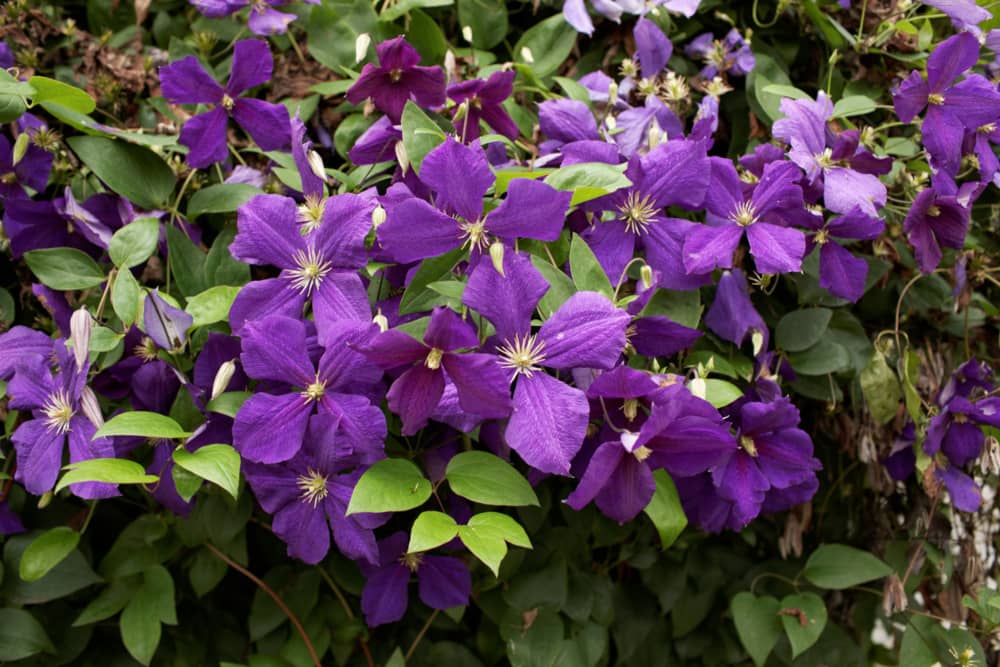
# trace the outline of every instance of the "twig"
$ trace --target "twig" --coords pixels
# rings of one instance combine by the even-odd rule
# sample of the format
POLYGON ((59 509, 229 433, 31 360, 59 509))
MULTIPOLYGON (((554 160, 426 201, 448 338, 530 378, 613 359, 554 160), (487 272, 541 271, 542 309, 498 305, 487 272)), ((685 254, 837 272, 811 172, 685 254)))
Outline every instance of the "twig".
POLYGON ((435 609, 428 618, 404 656, 404 662, 408 662, 438 614, 439 610, 435 609))

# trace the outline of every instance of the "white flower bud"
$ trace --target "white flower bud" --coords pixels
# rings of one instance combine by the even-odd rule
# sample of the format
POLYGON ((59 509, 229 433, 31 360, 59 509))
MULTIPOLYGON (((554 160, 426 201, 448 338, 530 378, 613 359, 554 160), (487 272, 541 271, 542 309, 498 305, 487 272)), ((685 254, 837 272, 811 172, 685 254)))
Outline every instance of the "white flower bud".
POLYGON ((503 243, 498 240, 490 245, 489 252, 493 266, 498 273, 503 277, 505 277, 503 266, 504 254, 505 249, 503 243))
POLYGON ((533 54, 530 48, 526 46, 521 48, 520 53, 521 58, 526 62, 530 64, 534 63, 534 59, 533 54))
POLYGON ((386 316, 381 312, 380 308, 373 318, 373 323, 378 326, 381 332, 385 332, 390 328, 386 316))
POLYGON ((386 221, 387 215, 386 210, 379 204, 372 212, 372 222, 373 228, 377 229, 378 227, 386 221))
POLYGON ((315 150, 310 150, 307 155, 308 162, 311 170, 317 177, 325 181, 326 179, 326 175, 325 166, 320 155, 315 150))
POLYGON ((653 286, 654 280, 654 276, 652 268, 647 264, 643 264, 640 270, 640 280, 644 290, 648 290, 653 286))
POLYGON ((404 176, 407 173, 410 163, 405 147, 402 141, 398 141, 395 145, 394 149, 396 158, 404 176))
POLYGON ((462 27, 462 35, 465 40, 470 43, 473 41, 473 34, 472 27, 468 25, 462 27))
POLYGON ((82 412, 95 427, 99 429, 104 425, 104 420, 100 408, 98 400, 92 389, 87 385, 82 392, 80 402, 82 412))
POLYGON ((613 106, 618 102, 619 88, 617 81, 613 81, 609 84, 608 97, 608 105, 613 106))
POLYGON ((753 353, 755 357, 761 353, 764 343, 764 337, 763 333, 755 329, 752 334, 751 339, 753 347, 753 353))
POLYGON ((695 378, 690 381, 687 386, 692 395, 699 398, 704 399, 706 398, 707 390, 707 385, 704 379, 699 377, 700 378, 695 378))
POLYGON ((214 399, 223 393, 230 382, 236 370, 236 365, 234 360, 229 360, 220 365, 214 378, 210 398, 214 399))
POLYGON ((90 313, 85 307, 82 307, 74 312, 71 318, 70 325, 74 356, 78 369, 83 369, 86 361, 88 360, 90 339, 93 323, 90 313))
POLYGON ((368 33, 362 33, 357 36, 355 46, 355 51, 356 63, 360 63, 366 56, 371 43, 371 35, 368 33))

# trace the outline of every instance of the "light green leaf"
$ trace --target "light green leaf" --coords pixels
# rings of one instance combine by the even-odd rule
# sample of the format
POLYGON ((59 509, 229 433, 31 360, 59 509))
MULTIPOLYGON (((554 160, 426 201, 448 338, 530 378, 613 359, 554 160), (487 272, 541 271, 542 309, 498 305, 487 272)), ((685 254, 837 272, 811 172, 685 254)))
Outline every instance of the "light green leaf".
POLYGON ((803 571, 805 578, 815 585, 821 588, 840 590, 887 576, 892 573, 892 568, 869 552, 842 544, 826 544, 819 547, 809 558, 803 571))
POLYGON ((390 458, 377 462, 363 474, 356 484, 349 503, 346 514, 378 512, 404 511, 418 507, 429 499, 432 491, 431 484, 423 475, 418 467, 408 459, 390 458))
POLYGON ((142 466, 134 461, 112 458, 96 458, 69 464, 64 468, 68 470, 59 481, 54 490, 57 493, 71 484, 86 482, 99 482, 115 484, 149 484, 159 481, 159 476, 147 474, 142 466))
POLYGON ((96 432, 94 437, 103 437, 127 435, 132 436, 140 436, 152 439, 172 439, 189 437, 190 433, 184 430, 176 421, 162 414, 145 411, 129 411, 117 415, 110 419, 96 432))
POLYGON ((876 105, 875 101, 867 97, 858 95, 853 95, 843 98, 834 104, 833 115, 834 118, 843 118, 869 114, 876 110, 876 105))
POLYGON ((238 495, 240 472, 240 455, 228 444, 210 444, 191 452, 181 447, 173 451, 173 459, 176 465, 208 481, 215 483, 236 499, 238 495))
POLYGON ((611 165, 603 163, 579 163, 557 169, 545 178, 545 182, 557 190, 573 192, 572 205, 576 205, 611 193, 631 185, 631 181, 624 175, 625 165, 611 165))
POLYGON ((243 404, 253 394, 250 392, 238 391, 232 392, 224 392, 215 398, 210 400, 206 407, 207 411, 226 415, 234 418, 243 404))
POLYGON ((80 538, 79 533, 65 526, 60 526, 51 529, 34 539, 22 555, 19 566, 19 575, 23 581, 35 581, 41 578, 62 561, 76 548, 80 538))
POLYGON ((51 288, 60 291, 85 289, 97 286, 104 282, 106 278, 105 273, 91 257, 79 250, 71 248, 48 248, 29 251, 24 254, 24 258, 31 270, 42 283, 51 288))
POLYGON ((613 289, 611 281, 604 271, 593 252, 581 236, 574 234, 571 241, 569 262, 573 281, 577 289, 583 291, 596 291, 610 298, 613 294, 613 289))
POLYGON ((217 285, 188 298, 185 311, 193 317, 192 328, 228 320, 229 311, 233 302, 240 291, 240 287, 224 285, 217 285))
POLYGON ((665 470, 658 470, 653 473, 656 484, 655 493, 644 511, 654 524, 661 541, 661 548, 665 550, 670 547, 688 524, 688 520, 681 505, 678 493, 671 477, 665 470))
POLYGON ((508 543, 528 549, 532 548, 531 542, 523 527, 508 515, 496 512, 484 512, 475 515, 469 519, 466 526, 484 530, 491 530, 508 543))
POLYGON ((419 174, 421 164, 425 156, 446 140, 446 136, 443 130, 418 106, 413 101, 408 101, 403 111, 401 121, 404 147, 406 151, 407 158, 412 168, 419 174))
POLYGON ((458 533, 458 526, 452 517, 442 512, 434 511, 425 511, 420 514, 414 522, 411 531, 407 552, 411 553, 427 551, 440 546, 455 538, 458 533))
POLYGON ((117 271, 111 290, 111 304, 115 313, 122 321, 125 326, 130 326, 138 319, 141 293, 139 284, 129 270, 117 271))
POLYGON ((890 421, 896 416, 902 394, 899 382, 895 374, 888 364, 882 352, 876 349, 872 354, 870 361, 860 374, 859 379, 866 406, 877 423, 884 424, 890 421))
POLYGON ((120 268, 127 269, 145 262, 156 249, 159 240, 160 224, 156 218, 143 218, 132 222, 124 226, 115 232, 111 239, 108 252, 113 263, 120 268))
POLYGON ((775 84, 771 84, 763 87, 761 92, 771 95, 775 95, 784 98, 789 98, 797 100, 803 99, 808 100, 812 99, 809 94, 791 85, 775 84))
POLYGON ((527 480, 512 466, 495 455, 480 451, 465 451, 450 459, 445 475, 453 492, 467 499, 484 504, 514 506, 539 505, 537 497, 527 480))
POLYGON ((549 284, 549 288, 537 306, 539 310, 544 316, 549 316, 554 312, 571 296, 578 290, 572 280, 562 271, 553 265, 546 259, 538 256, 532 255, 531 259, 534 266, 543 276, 549 284))
POLYGON ((80 113, 88 114, 95 110, 97 104, 86 92, 81 89, 50 78, 39 76, 31 76, 27 83, 35 89, 32 99, 33 104, 53 103, 80 113))

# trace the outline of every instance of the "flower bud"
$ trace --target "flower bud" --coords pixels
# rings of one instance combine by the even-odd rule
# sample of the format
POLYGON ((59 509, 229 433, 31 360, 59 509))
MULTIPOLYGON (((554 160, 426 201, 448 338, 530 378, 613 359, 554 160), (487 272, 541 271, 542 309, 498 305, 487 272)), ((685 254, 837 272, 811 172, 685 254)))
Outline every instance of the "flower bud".
POLYGON ((80 404, 82 412, 95 427, 99 429, 104 425, 104 420, 100 408, 98 400, 92 389, 89 386, 85 386, 81 394, 80 404))
POLYGON ((661 129, 655 119, 654 119, 649 128, 648 133, 648 146, 650 150, 655 148, 662 143, 666 138, 665 134, 661 129))
POLYGON ((307 155, 307 159, 312 173, 322 180, 326 181, 326 173, 323 161, 320 155, 315 150, 310 150, 307 155))
POLYGON ((617 125, 616 120, 614 116, 608 115, 605 120, 605 124, 606 128, 610 131, 614 131, 617 125))
POLYGON ((74 357, 76 361, 78 369, 82 370, 89 356, 89 349, 90 339, 93 323, 89 311, 84 307, 82 307, 74 312, 71 318, 70 325, 74 357))
POLYGON ((473 41, 473 34, 472 27, 468 25, 462 27, 462 35, 465 40, 470 43, 473 41))
POLYGON ((444 67, 448 83, 452 80, 452 78, 457 76, 457 64, 455 55, 451 49, 448 49, 444 58, 444 67))
POLYGON ((356 63, 360 63, 365 58, 371 43, 371 35, 368 33, 362 33, 357 36, 355 46, 355 51, 356 63))
POLYGON ((465 118, 468 112, 468 101, 466 100, 461 103, 458 106, 455 110, 453 116, 453 121, 458 122, 465 118))
POLYGON ((505 249, 503 243, 499 241, 496 241, 490 245, 489 252, 493 266, 498 273, 503 277, 505 277, 503 265, 505 249))
POLYGON ((408 155, 403 142, 399 140, 395 145, 394 149, 396 158, 404 175, 406 174, 410 165, 408 155))
POLYGON ((30 142, 30 138, 27 132, 23 132, 18 135, 13 148, 12 159, 12 166, 17 166, 26 153, 28 147, 30 142))
POLYGON ((613 81, 609 84, 608 95, 608 105, 613 106, 618 103, 619 87, 617 81, 613 81))
POLYGON ((52 491, 45 492, 40 498, 37 505, 38 509, 45 509, 51 502, 54 496, 52 491))
POLYGON ((530 48, 526 46, 521 48, 520 53, 521 58, 527 63, 530 64, 534 63, 534 59, 533 54, 530 48))
POLYGON ((981 466, 985 474, 992 474, 996 475, 1000 474, 1000 442, 995 436, 989 436, 986 441, 981 460, 981 466))
POLYGON ((210 398, 215 399, 225 391, 233 377, 236 370, 236 365, 234 360, 229 360, 220 365, 214 378, 210 398))
POLYGON ((899 612, 905 611, 908 605, 908 601, 905 589, 900 578, 897 574, 892 574, 887 579, 884 585, 882 607, 886 615, 889 616, 899 612))
POLYGON ((687 385, 690 392, 698 398, 705 399, 707 394, 707 385, 704 379, 700 377, 691 380, 687 385))
POLYGON ((643 291, 647 290, 653 287, 654 281, 654 276, 652 268, 647 264, 643 264, 640 270, 640 279, 643 291))
POLYGON ((751 338, 753 349, 753 353, 755 357, 759 355, 763 350, 762 349, 764 345, 764 337, 763 333, 755 329, 752 334, 751 338))
POLYGON ((373 323, 379 327, 380 332, 385 333, 389 328, 389 324, 386 316, 381 312, 380 308, 373 318, 373 323))
POLYGON ((386 221, 387 215, 386 210, 380 205, 375 207, 372 213, 372 226, 376 229, 382 224, 386 221))

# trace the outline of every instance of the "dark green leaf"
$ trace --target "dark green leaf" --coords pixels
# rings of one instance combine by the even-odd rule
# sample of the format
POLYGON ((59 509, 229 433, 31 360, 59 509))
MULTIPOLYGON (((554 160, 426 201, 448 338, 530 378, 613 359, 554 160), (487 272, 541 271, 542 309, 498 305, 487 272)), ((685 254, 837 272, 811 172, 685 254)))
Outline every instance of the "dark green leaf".
POLYGON ((538 506, 538 499, 530 484, 513 466, 492 454, 480 451, 467 451, 454 456, 448 464, 445 475, 453 492, 472 501, 484 504, 514 506, 533 505, 538 506))
POLYGON ((882 424, 888 423, 896 416, 902 396, 900 384, 895 374, 886 361, 884 355, 876 349, 872 354, 870 361, 861 373, 859 379, 866 405, 873 418, 877 423, 882 424))
POLYGON ((825 628, 827 620, 827 611, 823 599, 813 593, 807 592, 796 595, 787 596, 780 601, 781 608, 780 613, 781 621, 792 648, 792 657, 796 657, 816 643, 825 628))
POLYGON ((490 49, 502 42, 507 33, 508 27, 508 12, 506 3, 502 0, 457 0, 458 21, 462 28, 469 27, 472 33, 472 46, 481 49, 490 49))
POLYGON ((0 610, 0 661, 13 661, 22 659, 41 652, 53 653, 57 652, 40 623, 28 612, 20 609, 4 608, 0 610))
POLYGON ((545 77, 558 69, 566 60, 576 42, 577 33, 565 20, 562 14, 557 14, 535 24, 524 33, 515 45, 512 52, 516 62, 527 64, 540 77, 545 77))
POLYGON ((770 596, 757 597, 748 592, 740 592, 733 597, 730 607, 739 638, 755 664, 759 667, 765 664, 767 658, 781 634, 782 628, 778 615, 781 606, 777 599, 770 596))
POLYGON ((808 376, 822 375, 838 372, 850 367, 850 356, 848 351, 840 344, 824 338, 807 350, 791 353, 788 358, 790 364, 797 373, 808 376))
POLYGON ((405 459, 383 459, 376 463, 363 474, 356 484, 347 509, 347 514, 362 513, 404 511, 418 507, 428 500, 431 495, 431 484, 424 476, 415 464, 405 459))
POLYGON ((876 110, 876 105, 875 101, 867 97, 857 95, 842 98, 834 106, 833 113, 833 117, 837 117, 842 118, 869 114, 876 110))
POLYGON ((56 290, 76 290, 94 287, 104 282, 106 277, 103 271, 91 257, 79 250, 71 248, 48 248, 26 252, 24 258, 31 270, 42 283, 56 290))
POLYGON ((819 547, 809 558, 803 571, 805 578, 818 587, 830 589, 845 589, 866 582, 888 576, 893 570, 884 562, 869 552, 845 545, 837 544, 827 544, 819 547))
POLYGON ((534 265, 548 282, 550 287, 539 303, 538 308, 543 315, 549 316, 556 310, 571 296, 577 291, 573 281, 562 271, 550 263, 547 258, 532 255, 531 260, 534 265))
POLYGON ((19 566, 19 574, 22 580, 30 582, 41 578, 67 557, 76 547, 80 538, 79 533, 65 526, 60 526, 51 529, 34 539, 22 555, 19 566))
POLYGON ((96 597, 91 600, 73 623, 74 627, 91 624, 108 619, 122 610, 135 593, 135 589, 124 580, 115 580, 96 597))
POLYGON ((399 305, 400 314, 408 314, 427 310, 432 302, 438 298, 438 293, 428 289, 428 285, 451 276, 452 270, 466 252, 461 248, 457 248, 437 257, 425 259, 411 279, 404 292, 399 305))
POLYGON ((171 274, 184 296, 191 296, 204 291, 208 287, 205 283, 205 276, 206 254, 180 229, 174 226, 169 226, 166 231, 171 274))
POLYGON ((174 188, 176 176, 163 159, 148 149, 134 144, 96 136, 74 136, 66 140, 78 157, 112 190, 145 209, 163 208, 174 188))
POLYGON ((781 349, 788 352, 795 352, 805 350, 816 344, 827 330, 833 311, 826 308, 809 308, 790 312, 781 318, 777 326, 775 332, 776 345, 781 349))
POLYGON ((111 303, 114 311, 126 326, 130 326, 138 319, 141 294, 139 284, 129 270, 117 272, 111 290, 111 303))
POLYGON ((220 183, 201 189, 193 194, 187 204, 187 218, 192 220, 205 213, 219 213, 236 211, 243 204, 254 196, 261 193, 260 189, 255 186, 244 183, 220 183))

